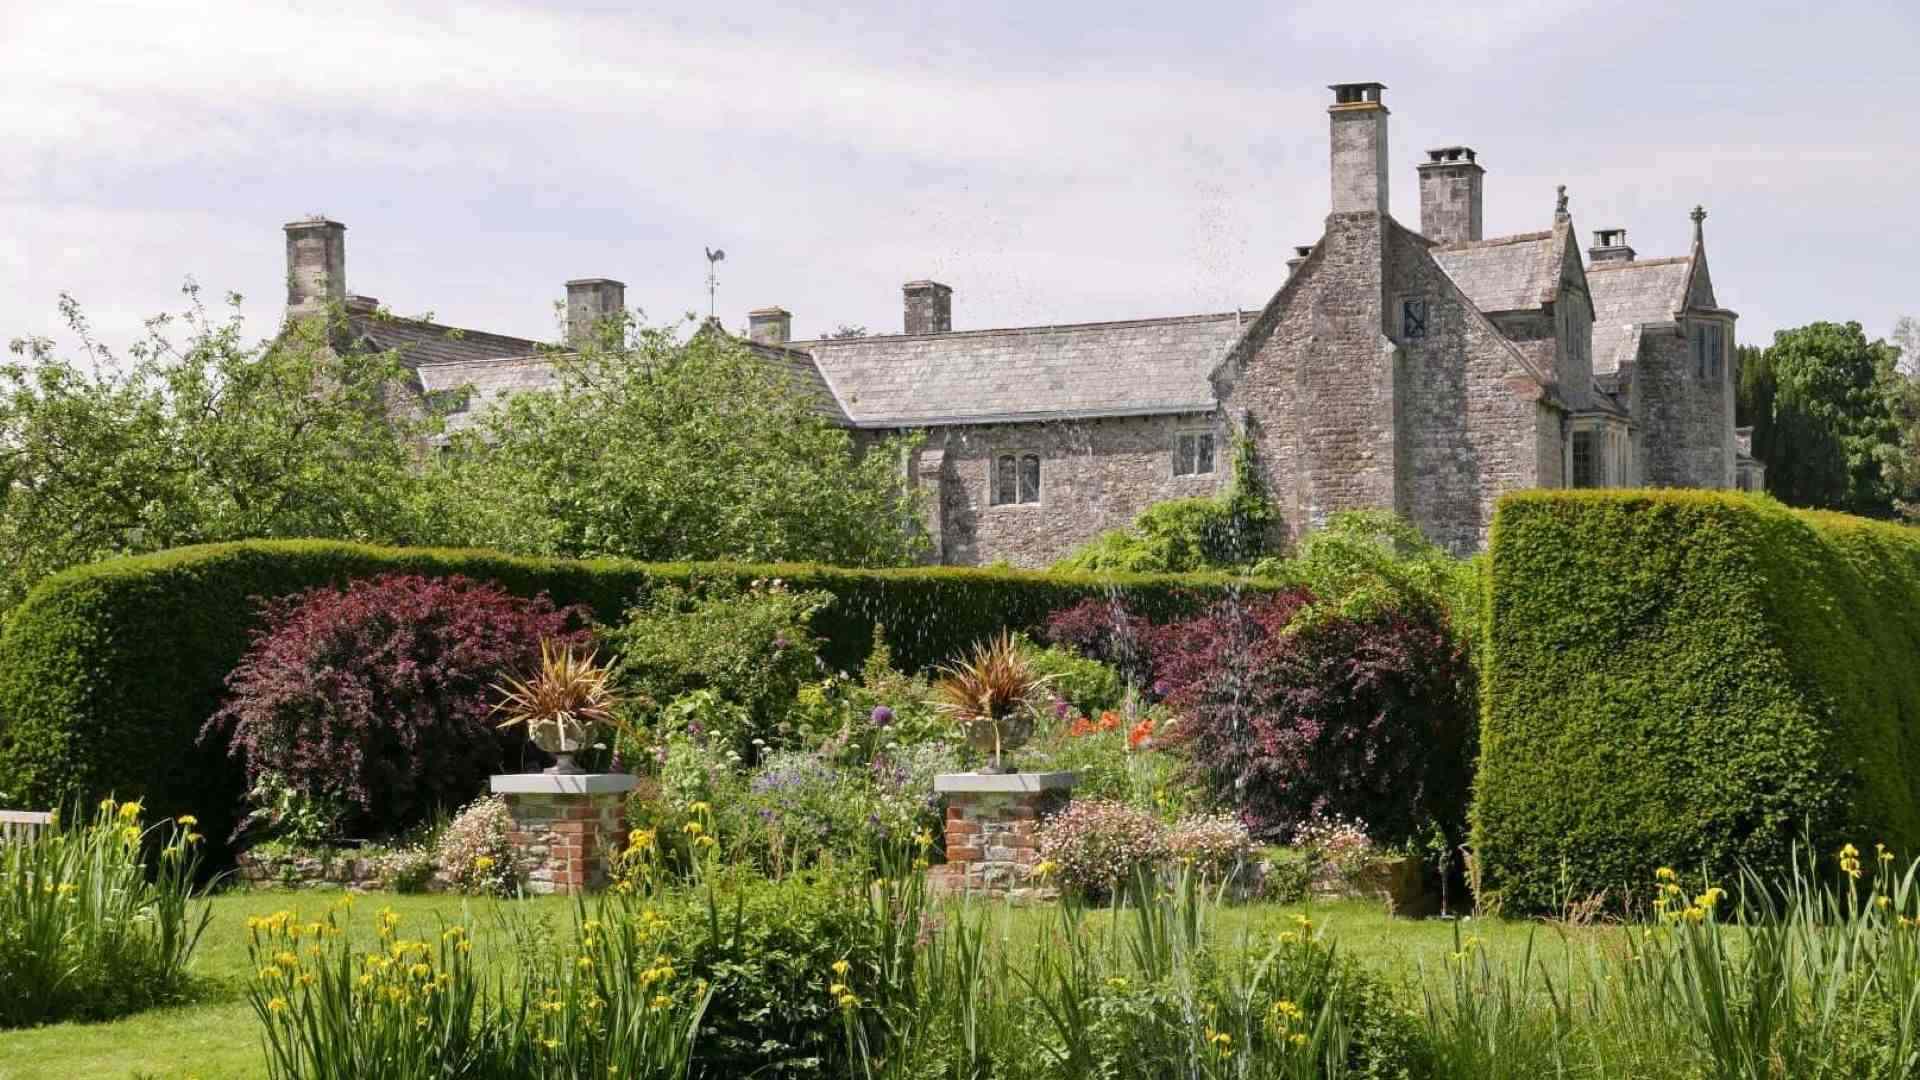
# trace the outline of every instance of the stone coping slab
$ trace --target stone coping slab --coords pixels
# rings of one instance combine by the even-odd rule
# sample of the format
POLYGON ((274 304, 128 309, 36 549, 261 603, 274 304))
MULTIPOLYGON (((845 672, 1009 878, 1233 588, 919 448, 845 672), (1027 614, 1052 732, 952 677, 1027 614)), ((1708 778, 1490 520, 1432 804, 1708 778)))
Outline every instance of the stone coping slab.
POLYGON ((971 773, 941 774, 935 777, 934 784, 936 792, 943 794, 972 793, 1033 794, 1049 791, 1064 791, 1070 789, 1078 777, 1072 772, 1050 772, 1046 773, 1018 773, 996 774, 971 773))
POLYGON ((491 792, 498 794, 532 794, 577 795, 613 794, 633 790, 637 785, 637 777, 623 773, 601 774, 559 774, 531 773, 497 775, 491 776, 491 792))

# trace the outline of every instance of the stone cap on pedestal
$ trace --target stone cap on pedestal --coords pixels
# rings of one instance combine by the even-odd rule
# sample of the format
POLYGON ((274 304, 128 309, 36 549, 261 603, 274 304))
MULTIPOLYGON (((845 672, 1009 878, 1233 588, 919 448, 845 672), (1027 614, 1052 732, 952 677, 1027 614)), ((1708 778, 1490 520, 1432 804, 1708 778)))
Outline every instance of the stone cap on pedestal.
POLYGON ((496 775, 491 777, 491 791, 496 794, 586 795, 613 794, 629 791, 637 786, 637 777, 625 773, 591 774, 586 773, 568 774, 525 773, 496 775))
POLYGON ((973 773, 941 774, 934 778, 935 791, 942 794, 978 793, 983 794, 1035 794, 1051 791, 1065 791, 1071 788, 1077 778, 1073 772, 1050 772, 1046 773, 1013 773, 995 774, 973 773))

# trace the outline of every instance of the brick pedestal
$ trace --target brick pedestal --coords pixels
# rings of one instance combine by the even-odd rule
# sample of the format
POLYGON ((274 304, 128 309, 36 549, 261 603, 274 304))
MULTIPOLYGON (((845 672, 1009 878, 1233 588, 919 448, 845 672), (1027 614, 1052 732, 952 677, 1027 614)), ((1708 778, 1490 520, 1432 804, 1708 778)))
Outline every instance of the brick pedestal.
POLYGON ((492 791, 505 797, 512 820, 510 839, 527 880, 528 892, 574 894, 605 887, 610 881, 610 862, 625 845, 624 808, 625 794, 637 785, 636 777, 624 774, 517 774, 492 776, 492 791))
POLYGON ((1039 861, 1035 832, 1039 820, 1066 804, 1075 776, 1071 773, 1023 773, 1019 774, 947 774, 936 777, 935 789, 947 798, 946 864, 929 869, 929 884, 943 892, 1009 896, 1015 899, 1053 899, 1058 890, 1032 877, 1033 868, 1039 861))

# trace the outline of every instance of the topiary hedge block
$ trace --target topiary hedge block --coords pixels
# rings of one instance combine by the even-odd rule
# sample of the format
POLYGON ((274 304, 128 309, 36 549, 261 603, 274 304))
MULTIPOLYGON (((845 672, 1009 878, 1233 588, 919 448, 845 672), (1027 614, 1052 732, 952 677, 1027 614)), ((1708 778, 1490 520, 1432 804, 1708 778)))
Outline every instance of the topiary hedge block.
POLYGON ((260 600, 383 573, 456 574, 492 581, 523 597, 547 591, 561 605, 584 603, 605 623, 615 623, 635 600, 656 585, 722 577, 742 582, 777 577, 798 588, 825 590, 837 600, 814 619, 827 661, 843 670, 855 670, 870 650, 875 626, 883 625, 896 662, 911 669, 938 663, 1003 627, 1034 629, 1053 611, 1089 597, 1123 592, 1135 612, 1171 616, 1233 589, 1264 588, 1262 582, 1216 576, 1069 575, 957 568, 864 570, 805 565, 675 564, 518 558, 488 551, 386 548, 325 541, 260 541, 193 547, 74 568, 45 580, 8 616, 0 642, 0 807, 45 808, 114 793, 123 799, 144 798, 155 813, 194 812, 204 819, 210 840, 224 841, 235 822, 244 779, 223 748, 195 743, 200 727, 224 699, 224 680, 246 649, 258 620, 260 600))
POLYGON ((1483 893, 1511 913, 1544 911, 1607 889, 1612 906, 1646 901, 1654 869, 1664 865, 1729 881, 1740 864, 1779 868, 1804 834, 1827 856, 1843 842, 1888 844, 1906 855, 1920 855, 1920 530, 1834 514, 1792 511, 1769 499, 1730 492, 1525 492, 1503 498, 1491 533, 1490 627, 1482 691, 1481 756, 1472 818, 1483 893))

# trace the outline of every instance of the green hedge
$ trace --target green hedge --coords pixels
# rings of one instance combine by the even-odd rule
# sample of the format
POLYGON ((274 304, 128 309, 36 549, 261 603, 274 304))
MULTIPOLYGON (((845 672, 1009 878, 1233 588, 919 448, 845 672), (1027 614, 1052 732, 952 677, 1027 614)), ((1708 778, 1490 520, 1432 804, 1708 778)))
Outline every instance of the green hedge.
POLYGON ((1909 857, 1920 851, 1920 530, 1838 515, 1791 511, 1768 499, 1727 493, 1639 492, 1522 493, 1502 500, 1491 543, 1491 617, 1483 692, 1482 754, 1473 813, 1483 888, 1510 912, 1547 910, 1606 888, 1614 904, 1646 899, 1653 871, 1663 865, 1727 880, 1739 863, 1777 867, 1803 835, 1810 835, 1830 868, 1838 845, 1884 842, 1909 857))
POLYGON ((107 794, 146 799, 155 812, 200 814, 210 839, 224 840, 235 819, 242 776, 220 747, 197 745, 198 731, 222 699, 224 679, 247 647, 261 600, 380 573, 460 574, 493 581, 522 596, 546 591, 561 603, 583 603, 609 624, 654 584, 700 578, 782 578, 797 587, 823 589, 837 599, 814 623, 825 640, 824 657, 842 670, 855 671, 870 649, 875 625, 883 625, 897 663, 914 668, 938 663, 1001 627, 1031 628, 1061 606, 1120 590, 1134 609, 1160 618, 1246 581, 1212 576, 1099 577, 953 568, 859 570, 805 565, 675 564, 527 559, 480 551, 383 548, 321 541, 265 541, 195 547, 78 567, 45 580, 9 615, 0 642, 0 807, 41 808, 107 794))

